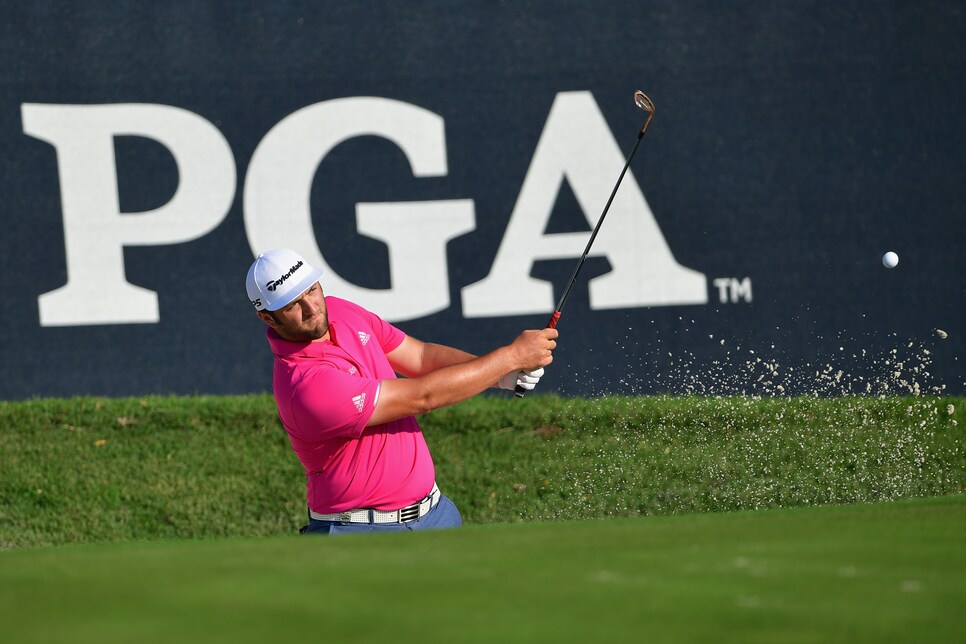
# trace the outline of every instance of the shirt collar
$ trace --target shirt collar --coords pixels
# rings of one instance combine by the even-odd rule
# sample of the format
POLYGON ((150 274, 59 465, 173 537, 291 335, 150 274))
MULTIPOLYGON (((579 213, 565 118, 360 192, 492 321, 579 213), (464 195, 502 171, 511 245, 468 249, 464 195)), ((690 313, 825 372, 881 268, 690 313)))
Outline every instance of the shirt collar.
POLYGON ((320 342, 302 342, 291 341, 281 338, 275 330, 270 327, 266 329, 266 335, 272 351, 277 357, 282 358, 303 356, 310 357, 321 357, 330 351, 332 347, 337 346, 334 341, 336 337, 334 330, 334 324, 330 321, 329 331, 331 341, 327 340, 320 342))

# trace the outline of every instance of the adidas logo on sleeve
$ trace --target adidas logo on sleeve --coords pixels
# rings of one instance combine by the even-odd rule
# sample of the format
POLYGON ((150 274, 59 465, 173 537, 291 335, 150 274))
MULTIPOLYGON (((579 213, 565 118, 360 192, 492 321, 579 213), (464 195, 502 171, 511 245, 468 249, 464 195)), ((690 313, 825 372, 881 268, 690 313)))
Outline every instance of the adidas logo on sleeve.
POLYGON ((358 412, 362 412, 364 408, 366 397, 366 393, 362 393, 358 395, 353 397, 352 400, 358 412))

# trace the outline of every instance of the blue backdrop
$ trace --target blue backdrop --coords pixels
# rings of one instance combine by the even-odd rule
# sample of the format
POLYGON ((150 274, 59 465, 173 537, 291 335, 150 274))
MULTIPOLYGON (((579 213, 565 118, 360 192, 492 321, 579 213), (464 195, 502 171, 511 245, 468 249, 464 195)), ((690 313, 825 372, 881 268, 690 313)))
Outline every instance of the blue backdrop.
POLYGON ((243 280, 256 249, 281 237, 306 255, 325 257, 332 295, 371 294, 367 303, 413 336, 482 353, 547 320, 644 120, 630 98, 641 87, 658 108, 608 221, 602 248, 586 264, 560 321, 561 345, 539 391, 569 394, 638 393, 869 393, 964 392, 964 268, 966 17, 961 2, 640 1, 631 3, 566 2, 266 3, 4 2, 0 24, 0 180, 3 400, 37 396, 244 393, 270 390, 271 361, 262 328, 246 299, 243 280), (888 249, 899 253, 899 267, 886 270, 879 260, 888 249), (540 295, 539 280, 553 284, 552 296, 540 295))

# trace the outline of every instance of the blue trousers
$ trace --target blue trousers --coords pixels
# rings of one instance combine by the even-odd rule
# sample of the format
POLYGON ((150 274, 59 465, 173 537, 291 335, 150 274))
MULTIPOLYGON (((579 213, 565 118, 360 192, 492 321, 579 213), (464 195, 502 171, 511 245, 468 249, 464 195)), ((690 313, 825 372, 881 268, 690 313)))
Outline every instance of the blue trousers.
POLYGON ((375 524, 363 524, 359 523, 343 524, 337 521, 323 521, 315 520, 309 517, 309 523, 299 531, 303 534, 340 534, 378 532, 396 532, 441 529, 460 527, 462 523, 460 514, 454 503, 447 496, 441 496, 439 501, 433 509, 421 518, 411 522, 405 523, 375 524))

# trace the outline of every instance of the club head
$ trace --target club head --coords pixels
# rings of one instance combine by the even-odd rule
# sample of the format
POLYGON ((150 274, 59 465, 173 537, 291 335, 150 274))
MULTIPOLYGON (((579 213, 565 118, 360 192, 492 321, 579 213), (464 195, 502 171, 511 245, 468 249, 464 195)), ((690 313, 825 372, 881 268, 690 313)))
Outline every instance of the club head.
POLYGON ((655 113, 655 108, 654 104, 649 97, 640 90, 634 92, 634 101, 636 106, 641 110, 651 114, 655 113))

